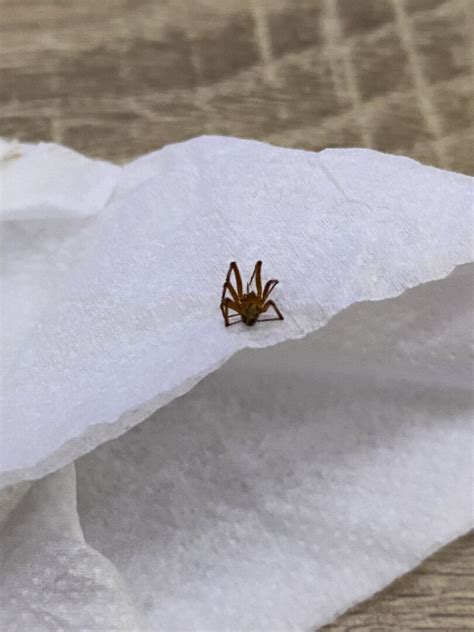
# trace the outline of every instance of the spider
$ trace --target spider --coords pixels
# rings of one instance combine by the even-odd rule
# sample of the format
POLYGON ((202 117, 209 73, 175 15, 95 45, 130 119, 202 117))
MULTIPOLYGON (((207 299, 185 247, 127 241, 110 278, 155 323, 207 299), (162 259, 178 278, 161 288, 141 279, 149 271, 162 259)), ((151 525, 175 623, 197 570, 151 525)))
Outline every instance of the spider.
POLYGON ((262 261, 257 261, 251 279, 247 284, 246 293, 243 292, 243 288, 242 279, 236 262, 231 262, 229 268, 223 288, 220 307, 223 315, 226 327, 240 321, 236 320, 231 322, 230 318, 240 318, 246 326, 253 326, 262 314, 272 307, 277 314, 277 318, 269 318, 261 319, 261 322, 279 320, 284 319, 276 305, 272 300, 267 300, 270 294, 278 283, 278 280, 273 279, 266 282, 262 292, 261 268, 262 266, 262 261), (234 272, 236 287, 235 289, 230 279, 232 272, 234 272), (256 292, 250 288, 255 277, 256 292), (229 315, 229 309, 237 313, 229 315), (230 292, 230 297, 226 295, 230 292))

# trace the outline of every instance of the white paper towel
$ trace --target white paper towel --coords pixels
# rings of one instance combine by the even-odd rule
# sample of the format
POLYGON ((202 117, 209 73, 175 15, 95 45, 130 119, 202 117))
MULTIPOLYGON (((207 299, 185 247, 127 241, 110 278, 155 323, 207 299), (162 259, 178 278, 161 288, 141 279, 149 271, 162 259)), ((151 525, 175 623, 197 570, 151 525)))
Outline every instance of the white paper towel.
POLYGON ((53 144, 41 143, 37 145, 10 143, 0 140, 0 247, 1 251, 0 298, 1 317, 0 340, 3 373, 8 373, 23 341, 48 305, 59 292, 70 269, 87 254, 97 228, 95 217, 108 201, 116 187, 121 168, 105 162, 91 160, 69 149, 53 144))
MULTIPOLYGON (((110 172, 109 204, 101 213, 91 204, 86 255, 72 258, 47 301, 47 309, 10 350, 9 369, 2 375, 2 483, 21 483, 5 490, 3 552, 9 562, 4 579, 5 624, 15 631, 19 613, 30 612, 29 629, 134 629, 143 613, 153 630, 300 630, 324 623, 344 608, 374 592, 442 544, 467 530, 471 522, 471 333, 472 267, 453 268, 471 261, 472 183, 469 178, 419 165, 411 160, 364 150, 329 150, 315 154, 233 139, 203 138, 169 147, 110 172), (229 261, 235 259, 248 274, 256 259, 264 259, 264 277, 281 279, 274 296, 286 321, 225 330, 218 308, 221 287, 229 261), (22 481, 52 472, 131 427, 212 372, 240 349, 267 346, 312 333, 309 337, 265 350, 243 351, 194 389, 124 436, 100 447, 78 461, 79 511, 89 549, 86 554, 51 564, 56 528, 55 510, 43 512, 44 529, 35 529, 34 497, 64 506, 74 531, 77 520, 70 467, 29 487, 22 481), (37 589, 33 607, 27 581, 23 600, 16 593, 26 580, 26 558, 36 549, 37 586, 42 587, 41 567, 64 579, 63 590, 37 589), (98 577, 96 590, 78 590, 77 602, 70 602, 76 566, 85 586, 98 577), (114 607, 101 609, 102 573, 111 577, 105 594, 114 607), (112 562, 125 580, 126 590, 107 564, 112 562), (73 627, 78 605, 83 614, 73 627)), ((78 547, 78 530, 65 541, 65 549, 78 547)), ((15 277, 5 274, 5 284, 14 293, 15 277)))

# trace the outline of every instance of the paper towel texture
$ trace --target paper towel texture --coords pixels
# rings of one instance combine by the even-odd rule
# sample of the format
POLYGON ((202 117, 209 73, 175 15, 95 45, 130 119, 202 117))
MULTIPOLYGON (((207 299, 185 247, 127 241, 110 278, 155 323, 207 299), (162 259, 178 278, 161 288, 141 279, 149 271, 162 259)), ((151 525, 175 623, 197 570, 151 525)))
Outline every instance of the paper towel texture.
MULTIPOLYGON (((210 631, 310 630, 379 589, 472 525, 472 205, 472 179, 367 150, 328 150, 317 154, 277 148, 238 139, 202 138, 166 148, 111 172, 106 202, 83 209, 69 231, 87 221, 84 250, 67 259, 49 290, 41 275, 31 277, 42 302, 40 313, 32 310, 9 353, 9 370, 2 369, 2 485, 0 500, 0 625, 4 630, 117 630, 210 631), (217 306, 228 262, 235 258, 246 273, 262 258, 264 277, 281 279, 274 296, 286 321, 225 329, 217 306), (27 482, 62 466, 67 466, 39 481, 27 482)), ((53 264, 70 248, 58 231, 59 249, 49 253, 53 264)), ((2 280, 14 296, 16 279, 8 266, 2 280)), ((52 233, 63 220, 47 218, 52 233)), ((17 259, 30 256, 24 243, 17 259)), ((41 231, 31 246, 41 249, 41 231)), ((30 277, 25 266, 25 294, 30 277)), ((11 306, 3 309, 12 322, 11 306)))
POLYGON ((88 630, 126 630, 131 632, 145 628, 140 614, 136 611, 122 579, 112 563, 85 542, 77 515, 75 469, 73 464, 35 483, 16 510, 12 512, 0 535, 0 559, 2 571, 0 575, 0 622, 3 631, 71 630, 84 632, 88 630))
POLYGON ((311 630, 388 583, 446 542, 468 530, 472 524, 471 487, 472 396, 470 392, 471 358, 466 343, 471 339, 472 266, 465 266, 443 281, 422 285, 393 300, 355 305, 334 318, 327 326, 301 341, 286 342, 266 350, 242 351, 221 369, 124 436, 107 443, 77 461, 79 509, 84 535, 64 524, 63 514, 76 526, 74 495, 71 469, 51 475, 33 485, 33 500, 27 496, 0 539, 10 563, 3 565, 3 629, 14 630, 20 613, 31 630, 80 629, 147 629, 158 630, 229 631, 311 630))
POLYGON ((30 145, 0 141, 0 237, 1 259, 0 290, 0 345, 2 360, 2 374, 8 374, 23 342, 50 302, 55 300, 70 269, 87 254, 97 228, 96 216, 109 200, 116 186, 121 168, 112 164, 89 159, 69 149, 53 144, 30 145))
POLYGON ((5 379, 2 422, 1 483, 5 484, 45 474, 76 458, 107 439, 117 436, 190 387, 244 347, 260 347, 309 334, 354 302, 392 297, 423 282, 445 277, 456 266, 472 259, 470 232, 472 194, 470 178, 426 167, 413 161, 366 150, 329 150, 318 153, 282 149, 251 141, 206 137, 165 148, 122 170, 123 194, 101 215, 98 242, 68 282, 62 297, 37 325, 5 379), (263 274, 281 279, 274 296, 285 315, 285 321, 248 329, 244 327, 223 328, 218 306, 223 279, 229 262, 236 259, 248 274, 257 258, 264 260, 263 274))

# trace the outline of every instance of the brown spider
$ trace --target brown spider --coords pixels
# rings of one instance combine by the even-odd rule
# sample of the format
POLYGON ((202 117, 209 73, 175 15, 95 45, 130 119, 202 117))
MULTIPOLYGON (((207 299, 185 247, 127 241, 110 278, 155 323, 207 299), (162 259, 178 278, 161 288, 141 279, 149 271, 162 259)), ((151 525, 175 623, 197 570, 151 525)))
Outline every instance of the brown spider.
POLYGON ((272 307, 278 316, 275 318, 266 318, 261 320, 261 322, 278 320, 284 320, 283 316, 275 304, 272 300, 267 300, 270 294, 278 283, 278 280, 268 280, 262 291, 261 269, 262 265, 262 261, 257 261, 251 278, 247 285, 247 290, 245 294, 243 291, 242 279, 236 262, 231 262, 229 268, 223 288, 220 307, 223 315, 226 327, 240 321, 236 320, 231 323, 230 319, 240 317, 244 324, 248 326, 253 326, 262 314, 272 307), (234 272, 236 287, 235 289, 230 279, 232 272, 234 272), (255 277, 256 292, 250 289, 255 277), (229 309, 237 313, 229 315, 229 309), (230 292, 231 298, 225 295, 230 292))

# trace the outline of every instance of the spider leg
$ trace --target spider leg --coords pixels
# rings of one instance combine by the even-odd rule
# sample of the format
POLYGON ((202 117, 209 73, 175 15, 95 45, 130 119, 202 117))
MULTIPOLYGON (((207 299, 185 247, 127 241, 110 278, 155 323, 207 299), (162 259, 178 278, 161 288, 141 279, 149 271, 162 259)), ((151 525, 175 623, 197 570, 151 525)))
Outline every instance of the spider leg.
POLYGON ((240 320, 236 320, 232 322, 229 322, 227 320, 225 326, 227 327, 237 324, 241 322, 240 320))
POLYGON ((238 298, 243 296, 243 287, 242 280, 239 269, 236 262, 234 261, 230 263, 228 272, 226 278, 226 283, 231 283, 230 278, 233 271, 236 283, 238 298))
POLYGON ((238 304, 240 301, 240 299, 243 295, 242 281, 240 273, 236 262, 231 262, 226 277, 223 287, 221 298, 221 304, 225 301, 226 295, 226 291, 228 290, 232 296, 233 300, 238 304), (237 285, 237 289, 235 289, 230 278, 232 273, 233 271, 237 285))
POLYGON ((234 302, 229 298, 225 298, 220 305, 221 309, 225 322, 226 327, 240 321, 234 321, 233 323, 229 322, 229 319, 235 317, 240 317, 240 310, 238 304, 234 302), (228 314, 230 308, 237 312, 236 314, 228 314))
POLYGON ((222 296, 221 299, 221 303, 224 303, 226 299, 227 300, 226 293, 227 289, 229 291, 232 297, 233 301, 237 304, 241 301, 237 292, 230 281, 226 280, 226 281, 223 286, 222 296))
POLYGON ((250 292, 250 287, 252 283, 255 276, 256 284, 257 296, 260 297, 261 295, 262 288, 261 273, 262 261, 258 260, 256 264, 250 280, 247 285, 247 292, 250 292))
POLYGON ((263 306, 262 310, 262 314, 266 312, 272 306, 278 316, 275 318, 267 318, 259 320, 260 322, 271 321, 280 320, 284 320, 284 318, 280 311, 274 302, 275 301, 269 300, 263 306))
POLYGON ((278 280, 273 279, 271 280, 270 280, 266 283, 263 291, 262 300, 265 302, 273 290, 279 282, 278 280))
POLYGON ((235 302, 228 298, 226 298, 222 305, 228 310, 229 308, 232 309, 238 313, 234 315, 239 315, 241 314, 241 310, 239 304, 235 302))

